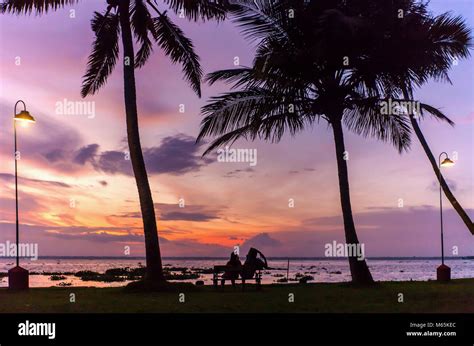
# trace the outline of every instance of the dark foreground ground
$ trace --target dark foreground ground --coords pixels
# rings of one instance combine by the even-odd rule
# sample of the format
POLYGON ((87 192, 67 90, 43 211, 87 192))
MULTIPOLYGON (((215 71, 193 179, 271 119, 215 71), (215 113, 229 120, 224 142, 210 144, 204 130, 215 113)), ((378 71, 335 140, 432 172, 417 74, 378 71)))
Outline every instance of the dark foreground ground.
POLYGON ((121 288, 76 288, 72 287, 62 288, 34 288, 24 292, 11 292, 6 289, 0 289, 0 313, 19 312, 31 312, 35 313, 52 312, 105 312, 109 313, 158 312, 194 313, 199 312, 257 312, 261 313, 284 312, 327 312, 331 313, 346 312, 366 312, 461 313, 474 313, 474 279, 459 279, 446 284, 434 282, 382 282, 373 287, 355 287, 348 284, 316 284, 270 285, 263 286, 260 292, 250 285, 243 293, 240 288, 234 289, 227 285, 224 290, 215 290, 209 286, 201 287, 196 291, 184 291, 184 296, 176 292, 130 293, 121 288), (70 302, 72 292, 75 296, 75 302, 70 302), (403 294, 403 302, 399 302, 400 294, 403 294), (289 302, 292 293, 295 302, 289 302))

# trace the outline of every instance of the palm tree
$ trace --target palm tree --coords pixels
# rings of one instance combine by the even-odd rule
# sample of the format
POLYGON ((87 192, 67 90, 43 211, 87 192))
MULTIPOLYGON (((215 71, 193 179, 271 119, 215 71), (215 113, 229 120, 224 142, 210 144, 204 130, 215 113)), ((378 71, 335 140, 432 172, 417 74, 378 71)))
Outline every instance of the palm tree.
MULTIPOLYGON (((261 138, 275 142, 279 141, 287 130, 292 136, 315 122, 323 120, 332 128, 336 153, 340 196, 346 243, 357 247, 359 243, 352 214, 343 127, 343 123, 351 130, 364 136, 373 136, 381 140, 393 143, 400 152, 407 149, 410 143, 409 124, 405 117, 376 116, 376 101, 382 97, 384 89, 363 80, 354 82, 350 68, 344 64, 344 57, 357 58, 352 52, 343 49, 337 52, 326 47, 323 51, 321 36, 331 34, 325 26, 324 12, 317 8, 317 2, 305 3, 292 3, 285 1, 266 2, 268 1, 245 1, 233 7, 232 13, 243 28, 246 35, 258 41, 257 52, 252 67, 218 71, 210 74, 207 79, 211 84, 220 81, 233 82, 233 87, 242 89, 214 97, 202 110, 204 116, 198 140, 211 136, 220 136, 210 144, 204 155, 224 143, 231 143, 242 137, 252 139, 261 138), (288 14, 291 9, 298 19, 294 21, 288 14)), ((353 283, 372 284, 373 279, 366 262, 350 255, 349 264, 353 283)), ((351 36, 349 31, 341 34, 351 36)))
MULTIPOLYGON (((403 19, 391 24, 391 35, 384 43, 384 48, 372 61, 377 60, 379 64, 383 62, 386 73, 391 76, 398 75, 398 85, 405 100, 414 102, 414 88, 419 87, 431 78, 451 83, 448 73, 454 62, 470 56, 469 50, 472 46, 472 36, 471 31, 460 16, 452 17, 448 12, 432 18, 426 10, 426 4, 423 4, 403 18, 403 19), (409 78, 400 78, 399 72, 402 67, 409 72, 413 70, 418 77, 415 81, 409 78)), ((423 118, 423 114, 415 114, 409 111, 408 115, 412 127, 423 149, 446 196, 471 233, 474 235, 474 225, 469 216, 454 196, 439 169, 438 164, 422 132, 417 120, 423 118)), ((433 117, 454 126, 453 122, 438 109, 428 105, 424 106, 433 117)))
MULTIPOLYGON (((464 20, 459 15, 454 17, 449 13, 444 13, 438 16, 432 16, 427 9, 427 4, 415 1, 398 0, 389 2, 365 0, 354 2, 355 6, 371 9, 372 30, 380 36, 374 35, 375 40, 371 40, 373 49, 365 53, 364 62, 358 66, 359 79, 370 78, 375 75, 383 75, 386 84, 391 84, 401 101, 418 102, 414 98, 414 90, 430 80, 443 81, 451 83, 448 73, 454 62, 470 56, 469 50, 472 46, 472 35, 464 20)), ((474 225, 469 216, 454 196, 439 169, 436 161, 417 121, 424 118, 425 113, 454 127, 453 122, 437 108, 426 104, 421 104, 421 114, 405 113, 409 118, 411 126, 423 149, 446 196, 471 233, 474 234, 474 225)), ((342 16, 336 17, 335 22, 344 23, 351 26, 351 31, 356 31, 362 26, 360 21, 348 21, 347 17, 342 16)))
MULTIPOLYGON (((107 0, 107 7, 103 14, 96 12, 91 22, 92 28, 96 35, 91 54, 88 61, 88 68, 84 77, 81 94, 85 97, 98 91, 105 83, 115 67, 119 54, 119 37, 121 37, 123 49, 124 73, 124 91, 127 132, 130 156, 139 196, 145 238, 146 258, 146 280, 152 282, 164 282, 162 263, 153 201, 140 142, 136 93, 135 69, 145 65, 153 50, 153 39, 173 62, 183 64, 184 76, 198 96, 201 96, 200 82, 202 75, 199 58, 194 51, 193 44, 184 34, 179 27, 172 22, 165 11, 160 11, 155 0, 107 0), (139 46, 136 54, 134 45, 139 46), (152 16, 152 10, 156 15, 152 16)), ((169 9, 192 21, 215 19, 221 20, 225 18, 225 0, 200 0, 196 1, 178 0, 162 0, 163 5, 167 5, 169 9)), ((78 2, 78 0, 6 0, 1 7, 1 13, 30 14, 43 14, 78 2)))

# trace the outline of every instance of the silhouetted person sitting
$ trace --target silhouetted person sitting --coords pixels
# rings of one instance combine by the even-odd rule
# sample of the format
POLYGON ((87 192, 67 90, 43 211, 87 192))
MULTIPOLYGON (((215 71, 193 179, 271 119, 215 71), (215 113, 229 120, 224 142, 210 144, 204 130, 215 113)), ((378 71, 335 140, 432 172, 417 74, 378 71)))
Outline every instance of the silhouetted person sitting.
POLYGON ((225 280, 231 280, 232 285, 235 286, 235 281, 238 277, 242 267, 242 265, 238 255, 236 253, 232 252, 229 260, 226 265, 229 269, 230 270, 226 270, 222 276, 222 285, 226 284, 225 283, 225 280))
POLYGON ((267 261, 264 255, 258 250, 254 248, 251 248, 246 256, 246 260, 242 268, 241 275, 242 279, 244 280, 253 278, 257 270, 261 270, 268 267, 267 261))

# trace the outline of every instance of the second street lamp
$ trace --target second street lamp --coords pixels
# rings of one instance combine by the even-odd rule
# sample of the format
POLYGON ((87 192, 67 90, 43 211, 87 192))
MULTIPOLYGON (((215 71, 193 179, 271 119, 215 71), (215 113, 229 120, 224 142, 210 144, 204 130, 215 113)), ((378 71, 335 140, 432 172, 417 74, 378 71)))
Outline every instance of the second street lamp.
POLYGON ((25 103, 21 100, 20 100, 15 103, 14 112, 14 149, 15 171, 15 179, 16 223, 16 266, 8 271, 9 285, 9 289, 19 290, 20 289, 27 289, 29 286, 29 274, 27 270, 19 266, 19 252, 20 248, 19 243, 19 219, 18 196, 18 159, 19 159, 17 147, 17 122, 28 123, 34 123, 35 120, 26 109, 25 103), (19 113, 17 113, 17 106, 21 103, 23 106, 23 110, 19 113))
POLYGON ((437 281, 449 281, 451 277, 451 268, 444 264, 444 235, 443 224, 442 201, 442 197, 441 174, 441 167, 450 167, 455 164, 448 156, 447 152, 442 152, 439 156, 438 160, 439 178, 440 188, 439 186, 440 196, 440 218, 441 240, 441 253, 442 263, 437 269, 437 281), (446 155, 445 160, 441 161, 442 155, 446 155))

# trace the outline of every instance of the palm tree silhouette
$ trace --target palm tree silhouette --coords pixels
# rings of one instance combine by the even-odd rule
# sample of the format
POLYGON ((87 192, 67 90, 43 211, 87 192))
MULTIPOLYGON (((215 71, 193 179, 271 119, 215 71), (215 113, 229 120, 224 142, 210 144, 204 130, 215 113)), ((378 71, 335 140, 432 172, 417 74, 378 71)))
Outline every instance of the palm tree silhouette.
MULTIPOLYGON (((395 34, 406 33, 408 26, 404 27, 393 18, 402 11, 405 18, 423 16, 429 35, 441 29, 439 36, 446 34, 446 17, 434 19, 428 16, 424 5, 418 5, 413 1, 395 0, 390 3, 370 0, 352 1, 327 1, 299 2, 282 0, 270 2, 257 0, 241 2, 232 9, 234 20, 240 24, 246 36, 257 42, 257 53, 252 66, 214 72, 207 76, 207 81, 212 84, 218 81, 233 83, 233 87, 242 89, 215 97, 201 110, 204 115, 198 140, 208 136, 217 136, 204 154, 226 143, 232 143, 240 137, 251 139, 261 138, 276 142, 287 132, 293 135, 323 118, 332 128, 335 142, 341 204, 343 215, 346 243, 355 245, 359 243, 352 215, 347 166, 344 156, 346 152, 342 125, 361 136, 372 136, 384 141, 389 141, 401 152, 410 147, 410 117, 405 113, 382 115, 380 105, 390 99, 404 101, 403 91, 424 83, 429 76, 440 77, 444 74, 439 68, 437 73, 429 63, 435 54, 420 61, 406 54, 404 64, 397 64, 399 52, 394 56, 389 55, 390 49, 407 42, 395 34)), ((373 281, 366 263, 350 256, 349 261, 353 281, 357 283, 369 283, 373 281)), ((421 103, 419 117, 427 113, 439 119, 449 121, 439 110, 431 106, 421 103)), ((463 49, 455 50, 455 43, 442 47, 436 46, 446 57, 463 55, 463 49)), ((423 48, 419 47, 418 56, 422 55, 423 48)), ((415 46, 421 42, 419 36, 415 46)))
MULTIPOLYGON (((429 14, 426 4, 418 4, 413 2, 409 11, 395 20, 379 23, 378 31, 386 33, 381 43, 384 49, 380 49, 367 60, 367 64, 372 66, 383 66, 383 71, 399 89, 401 94, 405 100, 414 102, 414 90, 431 79, 452 83, 448 75, 449 70, 455 62, 470 56, 469 50, 472 46, 472 34, 461 16, 452 17, 448 12, 435 17, 429 14), (387 24, 391 30, 386 31, 387 24)), ((440 171, 437 163, 418 123, 424 116, 423 112, 419 114, 407 112, 412 127, 425 153, 446 196, 471 233, 474 234, 474 224, 451 191, 440 171)), ((425 110, 434 118, 454 126, 453 122, 437 108, 429 105, 424 105, 421 110, 425 110)), ((384 6, 382 2, 378 5, 381 11, 388 11, 393 13, 394 9, 400 9, 399 4, 393 3, 384 6)), ((373 67, 371 73, 374 73, 373 67)))
MULTIPOLYGON (((202 75, 199 59, 190 40, 186 37, 179 27, 173 23, 164 11, 160 11, 156 0, 107 0, 107 8, 103 14, 96 12, 91 22, 93 31, 96 35, 91 54, 89 58, 87 71, 84 77, 81 94, 85 97, 96 92, 104 85, 115 66, 119 56, 119 37, 121 37, 123 48, 124 72, 124 94, 128 142, 132 166, 138 190, 145 237, 146 259, 146 280, 152 282, 164 282, 162 263, 153 201, 140 142, 136 94, 135 69, 145 65, 153 50, 153 39, 173 62, 183 64, 184 76, 198 96, 201 96, 200 82, 202 75), (137 53, 134 52, 134 39, 139 47, 137 53), (157 14, 154 18, 151 9, 157 14)), ((221 20, 225 18, 225 1, 207 1, 163 0, 162 3, 181 17, 194 21, 214 19, 221 20)), ((30 14, 42 14, 59 9, 67 5, 74 5, 79 0, 7 0, 1 6, 1 13, 30 14)))
MULTIPOLYGON (((448 73, 454 62, 470 56, 469 50, 472 46, 472 34, 462 17, 444 13, 438 16, 432 16, 427 9, 427 4, 411 0, 410 1, 400 0, 388 2, 375 2, 371 0, 361 0, 353 3, 358 7, 349 7, 349 11, 359 10, 363 8, 368 9, 373 13, 369 18, 372 31, 379 34, 372 35, 371 41, 372 49, 364 52, 364 60, 359 66, 357 73, 359 79, 369 79, 376 74, 383 76, 384 84, 392 88, 399 97, 411 102, 419 102, 414 99, 414 90, 432 79, 451 83, 448 73)), ((406 112, 412 128, 422 147, 446 196, 471 233, 474 234, 474 225, 469 216, 454 196, 439 169, 436 161, 418 123, 427 114, 436 119, 454 126, 453 122, 436 107, 421 103, 420 114, 406 112)), ((332 14, 333 25, 348 26, 355 35, 362 34, 359 38, 345 43, 356 45, 365 38, 363 27, 367 24, 359 20, 352 20, 338 11, 332 14)))

